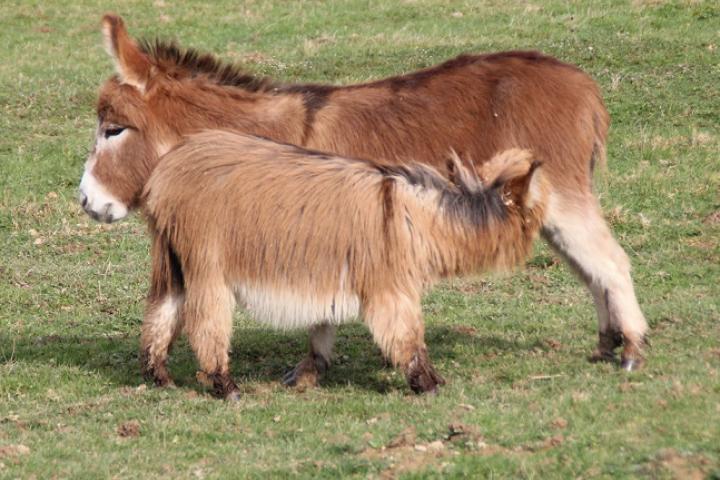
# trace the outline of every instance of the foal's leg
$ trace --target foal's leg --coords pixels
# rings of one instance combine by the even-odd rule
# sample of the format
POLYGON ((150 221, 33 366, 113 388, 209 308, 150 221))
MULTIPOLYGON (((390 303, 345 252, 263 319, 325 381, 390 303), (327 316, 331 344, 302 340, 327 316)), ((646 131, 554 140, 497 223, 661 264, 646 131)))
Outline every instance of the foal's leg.
POLYGON ((336 326, 326 323, 311 327, 310 332, 310 353, 290 371, 285 374, 281 382, 287 386, 305 388, 310 387, 314 387, 318 385, 318 377, 325 373, 330 364, 330 361, 335 340, 336 330, 336 326))
POLYGON ((597 201, 590 193, 567 199, 555 194, 551 202, 543 234, 549 242, 567 261, 592 292, 599 320, 599 343, 594 358, 600 360, 613 360, 616 347, 623 346, 621 367, 629 371, 639 368, 643 362, 642 350, 648 327, 637 301, 630 272, 631 267, 628 257, 612 235, 603 217, 597 201))
POLYGON ((232 292, 221 282, 197 282, 193 288, 187 287, 183 314, 185 318, 185 327, 189 341, 198 360, 200 368, 207 376, 213 384, 216 395, 232 400, 239 400, 239 391, 230 374, 229 365, 229 350, 232 331, 232 318, 235 302, 232 292))
POLYGON ((429 360, 424 339, 424 326, 421 313, 420 299, 403 294, 392 295, 384 294, 369 300, 363 311, 364 319, 384 356, 403 370, 410 388, 416 393, 436 393, 439 385, 445 384, 444 380, 435 370, 429 360))
POLYGON ((141 340, 141 365, 144 374, 148 379, 152 379, 157 386, 173 386, 172 380, 167 369, 168 354, 172 344, 182 329, 182 316, 181 311, 184 299, 184 295, 180 293, 168 293, 163 296, 155 299, 149 299, 146 309, 142 327, 141 340))

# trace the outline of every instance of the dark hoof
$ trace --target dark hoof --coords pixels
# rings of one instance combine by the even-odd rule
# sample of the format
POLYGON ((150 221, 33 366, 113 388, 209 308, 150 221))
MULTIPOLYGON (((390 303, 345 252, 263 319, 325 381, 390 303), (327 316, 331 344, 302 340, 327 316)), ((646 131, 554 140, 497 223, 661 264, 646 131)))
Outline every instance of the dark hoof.
POLYGON ((588 360, 593 363, 611 363, 616 364, 618 360, 615 352, 611 351, 601 351, 598 349, 589 356, 588 360))
POLYGON ((598 333, 598 346, 594 353, 589 358, 590 361, 594 363, 600 362, 617 364, 617 358, 614 350, 623 345, 623 338, 622 333, 616 330, 609 330, 607 331, 598 333))
POLYGON ((438 386, 446 384, 444 379, 435 371, 428 358, 426 351, 422 350, 421 352, 414 354, 407 368, 406 377, 408 384, 413 392, 417 394, 438 394, 438 386))
POLYGON ((163 379, 156 379, 154 380, 155 384, 156 387, 161 388, 173 389, 177 388, 177 387, 173 380, 169 378, 165 378, 163 379))
POLYGON ((152 381, 156 387, 165 388, 174 388, 175 385, 165 365, 158 365, 154 367, 149 364, 149 359, 147 355, 141 355, 141 367, 143 376, 146 381, 152 381))
POLYGON ((287 387, 293 387, 297 385, 299 376, 298 373, 298 365, 296 367, 289 371, 284 374, 281 381, 282 384, 287 387))
POLYGON ((240 396, 240 392, 237 386, 229 374, 225 373, 226 374, 217 374, 207 375, 207 379, 212 383, 213 391, 216 396, 231 401, 239 400, 240 396))
POLYGON ((314 370, 307 369, 301 364, 298 365, 283 376, 281 381, 283 385, 289 388, 296 388, 300 389, 309 388, 314 388, 320 385, 317 372, 314 370))
POLYGON ((292 387, 300 389, 319 387, 319 376, 327 371, 329 364, 322 356, 311 354, 304 359, 294 368, 285 374, 282 379, 282 384, 288 387, 292 387))

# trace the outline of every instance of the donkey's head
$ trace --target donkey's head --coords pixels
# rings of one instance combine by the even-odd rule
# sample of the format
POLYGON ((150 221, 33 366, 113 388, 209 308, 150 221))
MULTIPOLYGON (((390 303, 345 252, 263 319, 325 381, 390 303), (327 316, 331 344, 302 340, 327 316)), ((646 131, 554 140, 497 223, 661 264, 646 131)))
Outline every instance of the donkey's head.
POLYGON ((125 217, 130 209, 138 206, 142 189, 161 156, 181 140, 184 135, 206 128, 226 128, 261 134, 252 115, 243 115, 243 111, 266 108, 257 98, 259 93, 271 90, 271 84, 242 73, 239 69, 221 63, 209 55, 199 55, 192 50, 183 51, 171 44, 139 44, 129 36, 121 18, 113 15, 103 17, 102 30, 106 49, 115 63, 116 75, 107 80, 101 88, 97 105, 98 126, 94 146, 87 160, 80 186, 80 201, 88 214, 99 221, 112 222, 125 217))
POLYGON ((136 206, 142 189, 159 157, 167 148, 163 143, 163 129, 158 127, 153 110, 148 108, 147 95, 148 85, 154 72, 149 58, 140 51, 137 44, 128 36, 119 17, 106 16, 103 20, 103 33, 107 51, 115 60, 117 75, 110 79, 101 87, 97 108, 98 125, 94 145, 85 165, 85 170, 80 185, 80 201, 86 212, 95 219, 109 223, 124 218, 130 209, 136 206))

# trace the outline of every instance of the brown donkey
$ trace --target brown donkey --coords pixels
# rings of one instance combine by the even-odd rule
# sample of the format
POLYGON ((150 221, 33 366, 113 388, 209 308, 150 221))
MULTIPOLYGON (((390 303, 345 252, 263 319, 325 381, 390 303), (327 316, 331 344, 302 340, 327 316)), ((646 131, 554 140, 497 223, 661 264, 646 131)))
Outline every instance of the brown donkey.
MULTIPOLYGON (((529 148, 543 164, 552 189, 542 234, 566 260, 591 291, 599 318, 599 344, 593 358, 613 361, 615 349, 623 344, 622 364, 628 371, 642 364, 642 345, 648 327, 635 297, 628 258, 611 234, 592 190, 593 166, 604 159, 609 119, 596 84, 580 69, 535 52, 509 52, 484 55, 463 55, 438 66, 405 75, 349 86, 281 84, 249 75, 234 66, 221 63, 213 57, 164 43, 136 43, 128 34, 119 16, 104 16, 103 31, 107 49, 115 61, 117 73, 102 86, 97 108, 99 123, 95 148, 89 157, 81 185, 81 200, 92 217, 108 222, 121 217, 139 200, 134 193, 139 180, 105 159, 120 140, 135 146, 146 163, 144 176, 184 135, 207 128, 231 129, 337 154, 395 162, 411 159, 444 168, 441 161, 451 149, 480 165, 499 151, 516 147, 529 148)), ((328 361, 336 329, 329 323, 311 329, 311 354, 286 381, 294 383, 313 357, 321 356, 328 361)), ((167 304, 170 317, 174 304, 167 304)))
MULTIPOLYGON (((153 247, 153 269, 150 294, 143 331, 148 373, 161 386, 171 382, 165 363, 172 339, 183 326, 202 369, 210 378, 218 395, 237 399, 238 390, 230 374, 228 354, 233 310, 237 300, 260 320, 279 328, 308 327, 326 323, 339 324, 361 316, 387 359, 401 368, 414 392, 434 392, 443 381, 430 364, 425 343, 420 301, 423 292, 440 278, 490 270, 507 270, 524 262, 541 227, 550 190, 527 151, 512 149, 498 155, 481 168, 480 179, 453 158, 453 182, 444 178, 434 168, 420 164, 393 165, 336 157, 255 137, 213 130, 191 135, 165 156, 147 181, 140 203, 149 221, 153 247)), ((115 157, 122 169, 131 171, 141 165, 129 144, 117 146, 115 157)), ((327 367, 325 351, 306 366, 306 378, 327 367)))

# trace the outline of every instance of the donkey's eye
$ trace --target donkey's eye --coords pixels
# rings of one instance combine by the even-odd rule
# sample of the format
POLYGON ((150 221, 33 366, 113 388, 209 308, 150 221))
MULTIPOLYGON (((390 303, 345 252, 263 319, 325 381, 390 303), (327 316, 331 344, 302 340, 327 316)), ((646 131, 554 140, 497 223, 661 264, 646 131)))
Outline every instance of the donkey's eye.
POLYGON ((106 128, 104 132, 104 136, 106 139, 118 135, 124 131, 126 127, 116 126, 112 126, 107 128, 106 128))

